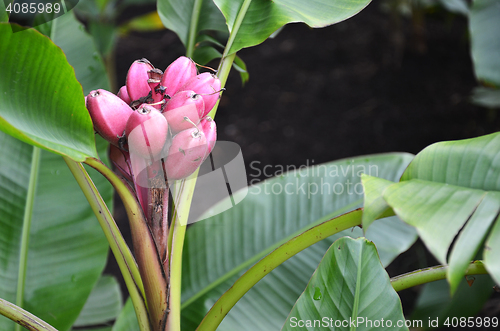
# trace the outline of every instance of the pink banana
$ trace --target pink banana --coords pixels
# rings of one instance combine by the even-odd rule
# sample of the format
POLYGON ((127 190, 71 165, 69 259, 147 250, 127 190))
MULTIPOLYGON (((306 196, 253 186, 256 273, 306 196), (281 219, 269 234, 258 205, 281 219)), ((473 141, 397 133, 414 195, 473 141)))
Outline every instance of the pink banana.
POLYGON ((210 73, 206 72, 193 77, 182 86, 180 90, 191 90, 201 95, 204 101, 205 105, 205 111, 201 118, 206 116, 212 109, 215 105, 220 96, 221 87, 221 83, 219 79, 214 75, 210 73))
POLYGON ((208 147, 206 156, 208 156, 212 151, 215 145, 217 138, 217 133, 216 124, 214 120, 210 117, 208 116, 201 120, 200 124, 201 128, 205 135, 207 141, 208 147))
POLYGON ((87 97, 86 104, 94 125, 94 129, 105 139, 112 144, 116 146, 120 146, 120 137, 122 137, 124 133, 128 118, 133 112, 126 102, 125 102, 117 96, 110 92, 105 90, 100 89, 92 91, 87 97))
POLYGON ((132 101, 129 96, 127 91, 127 87, 126 86, 122 86, 118 92, 117 95, 118 97, 128 104, 130 104, 132 101))
POLYGON ((202 97, 193 91, 179 91, 167 102, 163 114, 166 119, 173 134, 193 127, 193 122, 196 126, 200 121, 204 112, 204 102, 202 97))
POLYGON ((134 112, 130 116, 126 125, 125 131, 128 143, 130 153, 134 153, 144 158, 151 159, 155 159, 160 155, 167 140, 168 134, 168 122, 158 110, 146 104, 143 104, 134 112))
POLYGON ((188 177, 190 175, 200 166, 204 159, 207 149, 207 143, 206 138, 203 132, 197 128, 194 127, 180 132, 175 136, 173 137, 168 156, 164 163, 164 165, 168 180, 176 180, 188 177))
POLYGON ((170 97, 177 93, 184 84, 191 79, 197 75, 197 71, 196 66, 193 61, 189 58, 181 56, 169 65, 165 71, 162 77, 159 85, 165 88, 164 94, 170 96, 170 97))
POLYGON ((150 88, 148 84, 148 71, 154 69, 153 65, 149 61, 145 59, 135 60, 129 69, 126 80, 126 86, 128 94, 131 100, 134 101, 147 96, 150 92, 150 88))

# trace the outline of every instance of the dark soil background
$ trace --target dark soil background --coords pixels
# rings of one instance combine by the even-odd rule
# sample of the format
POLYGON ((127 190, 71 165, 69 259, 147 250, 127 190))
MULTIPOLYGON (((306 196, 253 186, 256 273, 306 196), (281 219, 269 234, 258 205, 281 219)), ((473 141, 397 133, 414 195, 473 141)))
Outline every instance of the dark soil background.
MULTIPOLYGON (((320 29, 312 29, 303 24, 289 24, 277 36, 258 46, 243 50, 238 53, 247 65, 250 75, 248 82, 243 88, 237 71, 231 72, 217 115, 218 139, 236 142, 241 146, 247 169, 248 180, 265 178, 255 168, 262 168, 266 165, 298 166, 369 154, 398 151, 417 153, 427 146, 438 141, 471 138, 497 131, 500 127, 500 119, 495 110, 490 110, 470 104, 471 90, 477 86, 471 62, 466 18, 436 8, 422 16, 407 17, 384 11, 380 2, 374 2, 359 14, 343 23, 320 29)), ((116 51, 116 63, 118 86, 123 86, 128 68, 134 60, 146 57, 157 67, 163 70, 179 56, 184 54, 184 47, 173 32, 164 31, 145 34, 134 33, 120 39, 116 51)), ((414 248, 397 259, 388 269, 391 276, 422 267, 416 260, 416 253, 423 250, 420 242, 414 248)), ((496 293, 481 312, 481 316, 500 316, 500 296, 496 293)), ((412 310, 416 289, 401 293, 406 314, 412 310)), ((150 11, 152 8, 132 8, 124 17, 150 11)), ((126 226, 125 216, 118 208, 117 215, 122 225, 126 226)), ((427 266, 435 264, 428 256, 427 266)))

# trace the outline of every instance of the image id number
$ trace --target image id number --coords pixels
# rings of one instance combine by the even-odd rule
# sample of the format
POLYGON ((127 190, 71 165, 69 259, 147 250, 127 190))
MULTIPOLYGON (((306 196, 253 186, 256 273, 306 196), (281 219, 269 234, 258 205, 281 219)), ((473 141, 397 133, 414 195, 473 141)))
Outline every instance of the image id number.
POLYGON ((57 2, 53 4, 49 3, 11 3, 6 7, 6 11, 10 13, 10 14, 14 13, 18 14, 19 13, 25 13, 23 14, 32 13, 30 14, 39 13, 59 13, 61 9, 61 5, 57 2))
POLYGON ((498 317, 467 317, 469 318, 463 317, 451 317, 453 318, 447 317, 444 323, 444 326, 449 327, 487 327, 497 328, 499 325, 499 321, 498 317))

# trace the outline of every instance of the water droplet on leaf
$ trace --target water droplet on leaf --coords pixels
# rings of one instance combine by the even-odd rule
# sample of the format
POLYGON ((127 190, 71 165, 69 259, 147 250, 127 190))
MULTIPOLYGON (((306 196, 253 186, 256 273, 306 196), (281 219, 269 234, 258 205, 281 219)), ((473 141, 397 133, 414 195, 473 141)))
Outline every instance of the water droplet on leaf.
POLYGON ((319 287, 315 287, 315 291, 313 297, 314 300, 320 300, 322 298, 322 294, 320 289, 319 287))

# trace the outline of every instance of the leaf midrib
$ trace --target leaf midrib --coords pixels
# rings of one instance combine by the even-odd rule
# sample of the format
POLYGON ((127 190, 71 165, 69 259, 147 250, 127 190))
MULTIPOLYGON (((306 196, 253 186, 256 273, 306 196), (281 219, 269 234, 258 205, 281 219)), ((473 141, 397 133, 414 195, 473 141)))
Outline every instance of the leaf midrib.
MULTIPOLYGON (((38 148, 33 146, 32 151, 32 156, 30 174, 28 186, 26 202, 24 210, 22 230, 19 257, 18 280, 16 295, 16 304, 19 308, 23 306, 25 288, 27 263, 28 257, 29 239, 33 213, 33 208, 36 192, 41 156, 41 150, 38 148)), ((21 325, 16 323, 16 331, 21 331, 21 325)))

